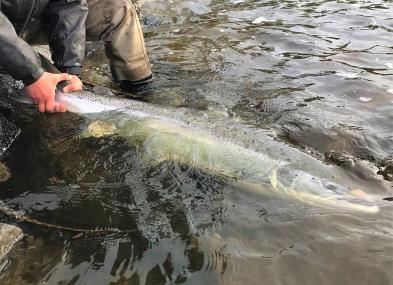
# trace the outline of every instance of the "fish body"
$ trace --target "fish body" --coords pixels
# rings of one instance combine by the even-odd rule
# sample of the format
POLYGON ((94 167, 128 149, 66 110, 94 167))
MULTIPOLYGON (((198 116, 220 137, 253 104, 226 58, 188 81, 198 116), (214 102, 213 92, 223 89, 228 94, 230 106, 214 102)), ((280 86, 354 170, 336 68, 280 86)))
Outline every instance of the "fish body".
POLYGON ((88 91, 80 91, 66 94, 57 92, 56 101, 65 104, 70 112, 78 113, 84 116, 93 116, 98 118, 110 127, 110 132, 128 138, 132 144, 140 149, 142 158, 152 162, 158 162, 170 160, 193 166, 204 171, 227 178, 232 183, 240 188, 249 190, 266 195, 271 195, 300 201, 309 204, 324 207, 369 213, 377 213, 380 209, 368 195, 355 195, 346 187, 316 175, 325 172, 329 175, 329 166, 318 160, 302 152, 277 141, 262 133, 231 118, 209 118, 208 114, 180 108, 171 108, 158 106, 134 100, 111 96, 98 95, 88 91), (297 169, 298 165, 308 165, 309 170, 318 174, 314 175, 305 170, 297 169))
POLYGON ((217 129, 212 122, 209 129, 200 127, 198 123, 204 119, 192 118, 178 110, 171 110, 137 101, 109 96, 99 96, 89 92, 69 94, 58 94, 57 101, 66 104, 68 109, 72 112, 83 114, 92 113, 108 112, 107 120, 116 125, 115 132, 119 135, 130 138, 136 144, 142 147, 142 151, 146 159, 157 162, 171 160, 196 167, 210 173, 231 179, 232 183, 239 187, 266 195, 274 195, 298 200, 307 203, 332 208, 339 208, 371 213, 377 213, 379 209, 370 198, 351 194, 348 189, 338 184, 303 171, 294 169, 285 161, 272 159, 268 154, 256 151, 218 136, 213 131, 217 129))

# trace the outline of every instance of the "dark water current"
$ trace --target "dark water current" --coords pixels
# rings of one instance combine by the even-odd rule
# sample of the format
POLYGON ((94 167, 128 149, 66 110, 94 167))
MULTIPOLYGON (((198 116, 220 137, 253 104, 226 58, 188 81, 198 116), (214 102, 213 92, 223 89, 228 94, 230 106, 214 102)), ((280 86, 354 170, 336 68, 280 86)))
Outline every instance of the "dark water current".
MULTIPOLYGON (((315 207, 292 201, 241 191, 214 176, 175 162, 164 162, 151 167, 139 159, 138 150, 130 146, 127 140, 119 137, 87 138, 80 135, 90 122, 73 114, 37 115, 33 109, 12 115, 23 132, 1 159, 11 169, 12 179, 0 184, 0 197, 16 210, 21 210, 41 221, 78 228, 116 228, 132 232, 113 236, 79 236, 24 224, 27 237, 13 249, 0 274, 0 284, 326 284, 393 284, 393 204, 384 203, 379 214, 369 215, 315 207)), ((179 1, 154 0, 146 2, 142 9, 148 50, 154 66, 156 92, 146 100, 159 104, 194 108, 221 115, 237 116, 246 124, 263 129, 278 139, 327 163, 338 164, 341 172, 366 185, 372 183, 380 185, 378 189, 361 189, 371 195, 393 197, 393 3, 389 1, 261 1, 221 0, 179 1)), ((83 78, 96 83, 110 85, 108 68, 99 45, 91 45, 83 78)))

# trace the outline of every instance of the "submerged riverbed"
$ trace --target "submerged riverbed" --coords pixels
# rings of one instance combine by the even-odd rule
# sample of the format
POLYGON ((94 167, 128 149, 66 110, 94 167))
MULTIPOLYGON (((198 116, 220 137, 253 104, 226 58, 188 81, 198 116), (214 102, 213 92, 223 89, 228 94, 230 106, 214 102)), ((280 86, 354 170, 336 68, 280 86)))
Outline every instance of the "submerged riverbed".
MULTIPOLYGON (((267 1, 228 0, 222 1, 150 0, 141 8, 147 46, 155 74, 155 92, 145 100, 156 104, 195 109, 217 118, 234 117, 253 128, 286 143, 289 148, 297 148, 323 162, 340 166, 335 176, 350 176, 368 195, 380 197, 380 213, 372 215, 318 207, 238 189, 219 177, 173 161, 165 161, 154 165, 148 164, 140 157, 140 151, 125 138, 110 136, 95 138, 81 135, 90 122, 74 114, 40 115, 30 107, 10 116, 23 131, 2 159, 13 175, 7 182, 0 182, 0 198, 13 208, 44 222, 83 229, 112 228, 132 231, 127 234, 108 236, 97 234, 82 236, 23 224, 27 237, 16 245, 1 268, 0 284, 393 284, 393 203, 381 199, 393 197, 393 5, 388 1, 267 1)), ((91 44, 89 48, 83 79, 111 87, 109 70, 100 44, 91 44)))

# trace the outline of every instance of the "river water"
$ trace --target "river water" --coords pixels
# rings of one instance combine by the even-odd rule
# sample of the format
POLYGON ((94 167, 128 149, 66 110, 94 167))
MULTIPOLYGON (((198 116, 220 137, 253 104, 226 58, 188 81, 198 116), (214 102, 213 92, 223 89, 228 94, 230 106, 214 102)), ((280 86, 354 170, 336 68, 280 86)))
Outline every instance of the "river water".
MULTIPOLYGON (((80 237, 69 233, 24 225, 27 237, 16 245, 3 267, 0 277, 1 284, 382 284, 393 284, 393 203, 381 199, 393 197, 393 4, 389 1, 330 1, 170 0, 146 1, 142 9, 146 42, 155 75, 155 93, 145 99, 156 104, 192 108, 224 116, 238 117, 242 122, 316 158, 322 162, 340 166, 337 176, 345 174, 364 187, 363 191, 381 198, 380 213, 372 215, 320 208, 293 201, 242 191, 215 176, 189 166, 171 161, 152 166, 146 165, 126 139, 115 137, 87 138, 80 135, 89 123, 74 114, 40 115, 28 108, 16 120, 23 132, 1 160, 11 169, 12 179, 0 184, 0 197, 16 210, 22 210, 40 221, 78 228, 114 228, 132 231, 127 234, 112 236, 93 235, 80 237)), ((84 76, 85 80, 111 86, 107 64, 99 44, 90 46, 84 76)))

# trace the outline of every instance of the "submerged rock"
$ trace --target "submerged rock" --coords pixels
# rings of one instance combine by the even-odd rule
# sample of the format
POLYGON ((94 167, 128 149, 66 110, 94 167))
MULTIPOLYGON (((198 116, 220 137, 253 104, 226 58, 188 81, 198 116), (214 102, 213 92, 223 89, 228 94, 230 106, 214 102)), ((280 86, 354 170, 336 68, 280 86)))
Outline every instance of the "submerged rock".
POLYGON ((350 192, 352 195, 360 197, 365 197, 369 195, 363 191, 363 190, 355 188, 356 189, 352 189, 350 192))
POLYGON ((23 233, 21 229, 15 226, 7 224, 0 223, 0 260, 5 257, 6 254, 10 251, 14 244, 18 241, 23 237, 23 233))
POLYGON ((7 166, 0 162, 0 182, 4 182, 8 180, 11 176, 11 174, 9 168, 7 166))
POLYGON ((252 24, 261 24, 267 22, 275 22, 275 20, 267 19, 265 17, 261 16, 259 17, 258 17, 252 21, 252 24))
POLYGON ((358 78, 358 73, 344 72, 337 72, 336 75, 340 77, 348 78, 349 79, 353 79, 358 78))
POLYGON ((389 157, 380 163, 380 169, 378 172, 378 174, 382 175, 384 178, 385 179, 389 181, 393 181, 393 157, 389 157))
POLYGON ((358 100, 363 103, 368 103, 372 101, 373 99, 369 97, 359 97, 358 100))

